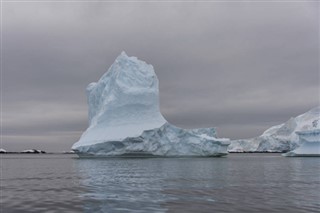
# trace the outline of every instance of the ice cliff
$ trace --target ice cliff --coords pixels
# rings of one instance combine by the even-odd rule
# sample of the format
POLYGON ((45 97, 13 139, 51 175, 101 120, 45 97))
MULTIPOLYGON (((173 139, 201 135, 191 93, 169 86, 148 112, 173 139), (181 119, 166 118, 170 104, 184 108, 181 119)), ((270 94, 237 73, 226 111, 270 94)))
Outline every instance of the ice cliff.
MULTIPOLYGON (((262 135, 255 138, 249 139, 237 140, 233 140, 228 148, 228 152, 286 152, 295 149, 304 143, 304 140, 301 140, 301 134, 299 135, 300 132, 309 132, 310 135, 314 135, 315 139, 318 135, 318 141, 320 136, 317 132, 320 127, 320 106, 318 106, 305 113, 298 116, 290 119, 286 122, 282 124, 272 127, 266 130, 262 135)), ((309 138, 313 136, 307 137, 309 138)))
POLYGON ((283 156, 290 157, 294 157, 315 156, 319 157, 320 155, 320 128, 317 129, 296 132, 296 133, 299 137, 299 139, 300 145, 295 149, 291 151, 284 154, 283 155, 283 156))
POLYGON ((159 82, 152 66, 134 57, 128 57, 123 51, 116 59, 107 72, 102 76, 98 82, 89 84, 87 88, 87 94, 89 110, 89 127, 82 135, 78 142, 71 147, 79 156, 111 156, 140 155, 163 156, 221 156, 227 154, 227 147, 230 143, 228 139, 218 139, 214 128, 207 128, 186 130, 173 126, 166 121, 160 112, 159 107, 159 91, 158 86, 159 82))

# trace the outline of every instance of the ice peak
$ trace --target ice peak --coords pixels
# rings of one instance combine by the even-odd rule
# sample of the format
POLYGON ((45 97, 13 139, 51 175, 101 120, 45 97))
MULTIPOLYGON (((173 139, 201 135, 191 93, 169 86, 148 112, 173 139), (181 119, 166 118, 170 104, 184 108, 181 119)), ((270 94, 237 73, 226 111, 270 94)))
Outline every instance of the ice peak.
POLYGON ((100 79, 97 83, 91 83, 87 88, 87 92, 89 108, 89 122, 93 125, 98 125, 99 122, 116 124, 122 122, 127 122, 132 123, 129 117, 133 115, 132 120, 138 120, 133 116, 138 111, 144 111, 141 116, 136 116, 148 120, 156 121, 161 124, 165 123, 164 119, 159 111, 159 97, 158 80, 155 74, 153 67, 145 62, 134 57, 130 57, 123 51, 117 58, 108 70, 100 79))
POLYGON ((129 59, 129 57, 126 53, 125 51, 122 51, 118 57, 117 56, 117 60, 118 58, 125 59, 129 59))
POLYGON ((131 57, 127 55, 125 51, 122 51, 118 56, 115 61, 117 63, 131 63, 129 62, 133 63, 131 62, 135 63, 144 62, 142 61, 137 58, 133 56, 131 56, 131 57))
POLYGON ((118 55, 115 61, 116 63, 120 63, 124 61, 129 61, 130 59, 130 58, 125 51, 123 51, 119 54, 121 55, 118 55))

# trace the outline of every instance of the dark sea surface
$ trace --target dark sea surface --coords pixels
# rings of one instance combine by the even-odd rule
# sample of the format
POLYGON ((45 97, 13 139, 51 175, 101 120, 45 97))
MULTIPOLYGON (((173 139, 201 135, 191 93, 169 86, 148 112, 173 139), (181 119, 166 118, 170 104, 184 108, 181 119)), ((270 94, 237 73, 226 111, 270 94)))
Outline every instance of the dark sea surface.
POLYGON ((80 159, 75 155, 61 154, 57 155, 51 154, 4 154, 0 156, 1 162, 1 212, 5 213, 16 212, 146 212, 287 212, 320 212, 320 158, 313 157, 303 158, 289 158, 283 157, 278 154, 230 154, 226 157, 220 158, 121 158, 99 159, 80 159))

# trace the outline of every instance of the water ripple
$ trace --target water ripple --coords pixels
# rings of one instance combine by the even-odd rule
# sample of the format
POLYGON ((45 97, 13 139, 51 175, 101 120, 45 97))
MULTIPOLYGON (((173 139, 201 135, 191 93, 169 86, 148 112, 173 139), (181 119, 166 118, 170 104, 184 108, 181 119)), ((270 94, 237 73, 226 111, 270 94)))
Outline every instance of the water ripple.
POLYGON ((2 158, 1 197, 1 212, 149 212, 302 212, 319 212, 320 206, 320 158, 284 158, 274 154, 234 154, 224 158, 183 158, 163 159, 159 158, 109 159, 80 159, 69 156, 53 155, 30 156, 12 155, 2 158))

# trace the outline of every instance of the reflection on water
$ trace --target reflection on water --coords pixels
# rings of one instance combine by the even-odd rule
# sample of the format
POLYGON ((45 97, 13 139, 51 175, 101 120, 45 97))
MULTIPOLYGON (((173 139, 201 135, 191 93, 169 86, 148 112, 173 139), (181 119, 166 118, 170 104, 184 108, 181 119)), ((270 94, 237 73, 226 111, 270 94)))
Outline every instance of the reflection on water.
POLYGON ((76 162, 80 173, 84 176, 83 181, 83 185, 87 186, 89 190, 84 196, 87 201, 85 208, 88 212, 102 210, 103 212, 112 211, 122 211, 128 209, 139 212, 164 212, 182 204, 188 204, 199 205, 203 208, 209 208, 214 201, 207 189, 213 190, 222 188, 226 185, 226 181, 224 177, 226 170, 220 162, 226 159, 210 159, 211 164, 205 163, 209 159, 197 159, 193 158, 179 159, 166 159, 154 158, 146 159, 126 158, 124 159, 81 159, 76 162), (216 178, 215 182, 211 182, 214 175, 216 178))
POLYGON ((96 211, 107 212, 210 212, 214 211, 221 212, 255 212, 260 211, 285 212, 318 212, 320 196, 319 192, 320 186, 320 158, 284 158, 278 155, 252 155, 232 155, 227 158, 179 158, 163 159, 159 158, 103 159, 80 159, 75 162, 82 179, 82 184, 87 187, 87 192, 83 194, 86 212, 96 211))
POLYGON ((2 212, 162 212, 319 212, 320 204, 320 158, 286 158, 276 154, 232 154, 225 158, 123 158, 101 159, 80 159, 71 155, 1 155, 1 195, 0 204, 2 212))

